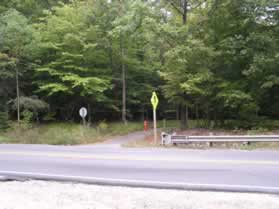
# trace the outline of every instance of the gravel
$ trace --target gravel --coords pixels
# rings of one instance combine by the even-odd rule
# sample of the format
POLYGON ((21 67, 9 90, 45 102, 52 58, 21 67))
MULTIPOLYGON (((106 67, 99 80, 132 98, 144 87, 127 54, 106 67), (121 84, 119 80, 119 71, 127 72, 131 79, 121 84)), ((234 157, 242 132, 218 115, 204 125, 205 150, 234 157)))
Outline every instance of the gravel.
POLYGON ((234 193, 206 192, 183 191, 169 190, 163 190, 140 188, 133 188, 117 187, 101 186, 80 184, 34 181, 28 181, 24 182, 0 182, 0 209, 279 209, 279 196, 274 195, 256 194, 234 193))

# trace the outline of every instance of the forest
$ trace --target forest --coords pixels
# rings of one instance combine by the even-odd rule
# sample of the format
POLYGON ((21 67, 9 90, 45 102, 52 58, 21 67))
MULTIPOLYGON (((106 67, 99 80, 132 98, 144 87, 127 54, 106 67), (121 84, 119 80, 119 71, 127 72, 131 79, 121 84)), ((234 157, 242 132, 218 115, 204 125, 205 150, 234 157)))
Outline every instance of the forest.
POLYGON ((205 120, 207 126, 241 128, 250 128, 267 120, 277 120, 279 115, 279 5, 277 0, 67 0, 1 0, 0 5, 0 129, 8 128, 11 121, 18 122, 29 120, 33 123, 68 122, 80 122, 78 111, 82 106, 88 109, 87 121, 121 121, 125 124, 133 121, 152 120, 152 107, 149 101, 154 90, 160 99, 157 111, 159 119, 179 120, 181 129, 187 129, 190 120, 205 120))

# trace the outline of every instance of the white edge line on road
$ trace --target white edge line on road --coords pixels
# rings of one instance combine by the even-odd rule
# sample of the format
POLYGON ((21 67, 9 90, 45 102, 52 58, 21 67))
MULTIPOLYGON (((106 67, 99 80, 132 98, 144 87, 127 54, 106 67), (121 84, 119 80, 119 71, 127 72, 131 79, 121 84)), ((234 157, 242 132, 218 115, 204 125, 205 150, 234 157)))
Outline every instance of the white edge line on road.
POLYGON ((88 180, 97 183, 111 183, 118 184, 116 183, 131 184, 139 185, 142 184, 143 186, 150 185, 155 185, 159 186, 161 185, 163 189, 165 184, 169 187, 173 186, 174 187, 191 187, 212 188, 228 190, 240 189, 244 189, 244 191, 259 191, 263 190, 268 191, 276 191, 276 193, 279 193, 279 187, 255 186, 257 185, 240 185, 218 184, 206 184, 196 183, 174 182, 157 181, 147 180, 132 180, 128 179, 108 178, 95 177, 81 176, 63 175, 57 174, 54 175, 50 174, 25 172, 9 171, 1 171, 0 169, 0 176, 15 175, 15 177, 19 176, 22 177, 38 179, 43 178, 58 179, 67 181, 68 180, 79 181, 83 180, 84 181, 88 180))

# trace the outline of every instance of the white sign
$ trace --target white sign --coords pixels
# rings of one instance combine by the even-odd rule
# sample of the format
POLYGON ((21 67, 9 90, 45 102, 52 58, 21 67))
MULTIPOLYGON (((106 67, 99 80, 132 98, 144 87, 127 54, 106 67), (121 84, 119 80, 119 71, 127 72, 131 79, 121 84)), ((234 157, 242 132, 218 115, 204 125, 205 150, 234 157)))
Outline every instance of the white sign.
POLYGON ((83 118, 85 118, 87 115, 87 109, 84 107, 82 107, 79 111, 80 116, 83 118))

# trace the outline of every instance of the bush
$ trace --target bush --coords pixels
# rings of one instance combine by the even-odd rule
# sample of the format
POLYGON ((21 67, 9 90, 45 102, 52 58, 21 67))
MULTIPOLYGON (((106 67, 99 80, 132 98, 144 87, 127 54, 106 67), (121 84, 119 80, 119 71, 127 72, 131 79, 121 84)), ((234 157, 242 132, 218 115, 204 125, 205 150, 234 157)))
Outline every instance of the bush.
POLYGON ((248 131, 248 133, 247 131, 248 135, 254 135, 263 134, 269 131, 268 129, 260 127, 261 128, 253 128, 253 129, 248 131))
POLYGON ((108 124, 104 121, 103 121, 99 123, 97 127, 97 130, 103 132, 101 131, 106 131, 108 128, 108 124))
MULTIPOLYGON (((31 112, 32 114, 31 122, 32 121, 36 120, 39 121, 39 116, 41 115, 45 115, 48 113, 49 109, 49 105, 45 102, 37 98, 37 96, 33 96, 31 97, 20 97, 20 101, 19 99, 20 105, 20 109, 26 111, 31 112)), ((17 111, 17 99, 13 99, 15 100, 10 100, 8 103, 11 107, 12 112, 13 111, 17 111)), ((28 114, 30 113, 25 113, 28 114)), ((24 118, 24 115, 23 116, 24 118)))
POLYGON ((32 127, 33 114, 32 112, 28 110, 24 110, 22 113, 23 118, 22 119, 21 124, 22 124, 24 128, 28 129, 32 127))
POLYGON ((5 112, 0 112, 0 131, 3 131, 7 129, 8 127, 9 129, 8 120, 8 114, 5 112))

